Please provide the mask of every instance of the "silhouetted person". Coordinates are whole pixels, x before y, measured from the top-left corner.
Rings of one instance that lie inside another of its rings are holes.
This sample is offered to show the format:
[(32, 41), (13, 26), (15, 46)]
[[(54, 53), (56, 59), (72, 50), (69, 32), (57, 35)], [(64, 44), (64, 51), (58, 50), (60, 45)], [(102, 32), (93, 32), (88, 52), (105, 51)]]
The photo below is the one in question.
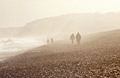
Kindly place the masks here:
[(73, 44), (75, 37), (73, 33), (70, 37), (70, 39), (72, 43)]
[(51, 39), (51, 43), (55, 42), (54, 41), (52, 37)]
[(49, 44), (49, 39), (47, 39), (47, 44)]
[(76, 36), (77, 44), (79, 45), (80, 44), (81, 36), (79, 33), (79, 31)]

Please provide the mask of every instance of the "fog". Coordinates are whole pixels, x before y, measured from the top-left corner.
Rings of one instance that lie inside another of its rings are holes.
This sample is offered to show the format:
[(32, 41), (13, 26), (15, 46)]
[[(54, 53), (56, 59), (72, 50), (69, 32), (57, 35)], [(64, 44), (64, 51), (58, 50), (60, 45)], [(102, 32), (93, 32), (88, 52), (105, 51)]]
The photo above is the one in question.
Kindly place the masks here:
[(118, 0), (91, 0), (93, 1), (87, 0), (0, 0), (0, 15), (1, 19), (0, 17), (1, 24), (0, 22), (0, 27), (17, 27), (25, 25), (25, 24), (37, 19), (40, 19), (48, 17), (57, 16), (66, 14), (77, 13), (93, 13), (98, 12), (102, 13), (113, 12), (120, 12), (119, 7), (120, 9), (120, 1)]
[(120, 20), (120, 0), (0, 0), (0, 78), (109, 78), (120, 78)]
[[(90, 34), (118, 29), (120, 28), (120, 21), (119, 23), (120, 17), (120, 9), (119, 11), (120, 5), (119, 6), (120, 2), (119, 0), (102, 0), (98, 1), (94, 0), (91, 1), (87, 0), (49, 0), (22, 0), (0, 0), (0, 48), (0, 53), (4, 54), (5, 53), (19, 53), (18, 51), (28, 50), (28, 49), (37, 47), (46, 44), (46, 40), (49, 39), (53, 38), (55, 41), (60, 40), (68, 40), (71, 34), (74, 33), (75, 36), (78, 32), (83, 36), (89, 34)], [(9, 54), (5, 54), (4, 56), (5, 56)], [(3, 57), (3, 55), (0, 57), (0, 58)]]

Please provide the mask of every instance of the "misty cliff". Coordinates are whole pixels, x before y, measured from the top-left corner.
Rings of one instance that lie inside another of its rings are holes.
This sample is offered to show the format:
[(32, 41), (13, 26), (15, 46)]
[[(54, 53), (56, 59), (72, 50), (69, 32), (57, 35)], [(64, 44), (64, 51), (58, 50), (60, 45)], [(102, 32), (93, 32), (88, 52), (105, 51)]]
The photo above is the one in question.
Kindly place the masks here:
[(0, 37), (53, 37), (53, 36), (57, 37), (61, 36), (59, 37), (65, 37), (63, 36), (68, 35), (74, 32), (74, 33), (79, 32), (83, 34), (93, 33), (98, 32), (114, 29), (115, 29), (119, 28), (120, 24), (119, 19), (120, 21), (120, 13), (108, 13), (104, 14), (96, 13), (82, 13), (78, 14), (72, 14), (64, 15), (53, 17), (46, 18), (33, 21), (29, 23), (28, 23), (22, 27), (10, 28), (0, 28)]

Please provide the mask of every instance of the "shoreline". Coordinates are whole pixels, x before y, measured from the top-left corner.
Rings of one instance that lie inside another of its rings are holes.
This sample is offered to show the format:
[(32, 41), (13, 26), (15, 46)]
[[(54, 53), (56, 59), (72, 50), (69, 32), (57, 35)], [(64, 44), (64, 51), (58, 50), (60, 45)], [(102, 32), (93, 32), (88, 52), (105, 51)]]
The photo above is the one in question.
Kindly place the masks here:
[(11, 57), (13, 57), (17, 55), (21, 54), (25, 52), (25, 50), (20, 50), (22, 51), (16, 51), (9, 53), (11, 52), (7, 53), (2, 53), (2, 55), (0, 55), (0, 62), (5, 60)]
[[(1, 52), (0, 55), (0, 62), (4, 61), (5, 60), (18, 55), (21, 54), (25, 53), (35, 48), (40, 47), (46, 44), (41, 44), (43, 45), (37, 46), (30, 48), (25, 49), (16, 51), (11, 51)], [(1, 54), (2, 54), (2, 55), (1, 56)], [(5, 56), (5, 54), (6, 54), (6, 55)]]

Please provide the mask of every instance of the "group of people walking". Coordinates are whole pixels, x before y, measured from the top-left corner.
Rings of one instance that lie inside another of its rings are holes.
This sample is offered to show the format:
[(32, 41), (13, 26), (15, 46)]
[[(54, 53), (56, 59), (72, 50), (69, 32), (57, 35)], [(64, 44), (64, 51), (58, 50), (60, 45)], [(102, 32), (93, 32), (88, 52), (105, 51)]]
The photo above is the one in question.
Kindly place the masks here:
[[(70, 39), (73, 45), (75, 39), (76, 39), (78, 46), (80, 43), (81, 39), (81, 35), (79, 33), (79, 31), (76, 36), (73, 34), (70, 36)], [(49, 39), (51, 40), (47, 39), (47, 44), (52, 43), (54, 42), (53, 38)], [(51, 41), (51, 42), (50, 43), (50, 41)]]
[(52, 37), (51, 40), (47, 39), (47, 44), (51, 43), (50, 42), (50, 40), (52, 44), (54, 41)]
[(75, 36), (73, 33), (70, 37), (70, 39), (73, 45), (75, 38), (76, 38), (77, 44), (79, 45), (80, 44), (81, 36), (79, 33), (79, 31), (76, 36), (76, 37)]

